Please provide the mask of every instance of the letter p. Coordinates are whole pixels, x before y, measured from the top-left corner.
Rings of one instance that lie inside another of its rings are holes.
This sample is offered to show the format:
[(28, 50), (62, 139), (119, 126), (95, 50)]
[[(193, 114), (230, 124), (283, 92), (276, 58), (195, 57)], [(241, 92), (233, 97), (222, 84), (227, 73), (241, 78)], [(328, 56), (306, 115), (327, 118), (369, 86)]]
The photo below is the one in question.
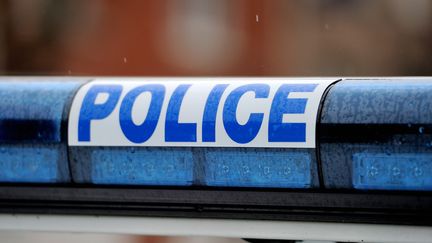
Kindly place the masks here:
[[(98, 120), (103, 119), (110, 115), (114, 109), (120, 97), (122, 90), (122, 85), (105, 85), (93, 85), (87, 92), (83, 100), (82, 105), (80, 111), (78, 125), (78, 141), (90, 141), (90, 125), (92, 120)], [(104, 94), (108, 95), (107, 99), (102, 102), (98, 102), (98, 97), (100, 94)]]

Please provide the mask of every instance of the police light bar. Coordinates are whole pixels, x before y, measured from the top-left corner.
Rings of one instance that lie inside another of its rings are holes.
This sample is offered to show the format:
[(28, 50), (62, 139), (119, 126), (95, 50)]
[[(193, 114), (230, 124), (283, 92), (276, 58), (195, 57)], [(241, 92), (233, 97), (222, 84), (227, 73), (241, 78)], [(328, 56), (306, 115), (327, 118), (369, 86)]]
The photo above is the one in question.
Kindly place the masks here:
[(351, 79), (321, 78), (42, 78), (3, 77), (0, 82), (0, 210), (4, 212), (43, 212), (99, 214), (114, 214), (191, 217), (206, 217), (364, 222), (383, 222), (431, 225), (432, 196), (432, 78), (361, 78)]

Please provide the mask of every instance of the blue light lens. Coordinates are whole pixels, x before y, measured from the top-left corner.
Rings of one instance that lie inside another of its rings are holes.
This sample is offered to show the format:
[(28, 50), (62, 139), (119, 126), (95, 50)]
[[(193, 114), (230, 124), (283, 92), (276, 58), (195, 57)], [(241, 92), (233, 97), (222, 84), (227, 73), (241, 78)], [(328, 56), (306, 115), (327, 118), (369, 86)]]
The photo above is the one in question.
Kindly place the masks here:
[(312, 188), (318, 186), (318, 178), (313, 149), (290, 149), (224, 148), (142, 147), (83, 147), (79, 146), (69, 148), (74, 181), (78, 183), (113, 185), (140, 185), (145, 186), (149, 185), (164, 186), (206, 186), (229, 187), (256, 187), (279, 188)]
[(125, 149), (113, 148), (101, 149), (92, 151), (92, 165), (91, 174), (92, 182), (96, 184), (112, 184), (135, 185), (182, 185), (184, 186), (191, 185), (193, 180), (193, 164), (192, 153), (186, 149), (173, 149), (169, 151), (162, 149), (141, 149), (129, 148)]
[(73, 82), (59, 79), (55, 81), (47, 82), (40, 78), (5, 78), (0, 80), (0, 182), (27, 183), (61, 183), (70, 181), (70, 176), (67, 155), (67, 145), (62, 134), (62, 126), (67, 121), (63, 120), (67, 105), (76, 90), (81, 84), (78, 80)]
[(388, 190), (432, 190), (431, 185), (432, 171), (428, 160), (432, 152), (432, 114), (431, 110), (432, 90), (432, 80), (399, 78), (387, 80), (380, 79), (360, 80), (345, 80), (337, 83), (330, 88), (323, 105), (318, 132), (318, 138), (324, 185), (326, 188), (337, 189), (365, 189)]
[(24, 141), (31, 142), (60, 142), (61, 138), (61, 130), (60, 132), (62, 118), (66, 102), (69, 101), (76, 88), (78, 88), (80, 83), (76, 82), (21, 82), (8, 81), (0, 83), (0, 142)]
[(239, 151), (210, 151), (205, 154), (206, 162), (206, 178), (205, 176), (206, 185), (212, 186), (265, 187), (290, 188), (310, 188), (312, 183), (311, 158), (310, 154), (303, 152), (258, 152), (237, 150)]
[(34, 148), (29, 147), (7, 146), (0, 146), (0, 181), (5, 182), (33, 182), (50, 183), (57, 182), (58, 172), (58, 164), (60, 155), (56, 149), (48, 148), (42, 148), (38, 147)]
[(360, 153), (354, 154), (353, 161), (353, 187), (359, 189), (408, 190), (432, 190), (432, 154), (403, 154), (393, 155), (381, 154)]

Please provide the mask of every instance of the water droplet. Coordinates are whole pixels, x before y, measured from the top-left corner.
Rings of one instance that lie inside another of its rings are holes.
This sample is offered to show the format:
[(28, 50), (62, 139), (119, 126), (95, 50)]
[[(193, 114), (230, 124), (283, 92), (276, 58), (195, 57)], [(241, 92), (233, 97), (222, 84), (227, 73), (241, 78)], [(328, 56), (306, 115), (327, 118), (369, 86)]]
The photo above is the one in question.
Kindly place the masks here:
[(248, 166), (244, 165), (242, 167), (244, 175), (245, 174), (249, 174), (250, 170)]
[(258, 24), (259, 20), (259, 15), (257, 13), (255, 17), (256, 17), (256, 21)]
[(419, 127), (419, 132), (421, 135), (424, 131), (424, 127), (420, 126), (422, 127)]
[(229, 173), (229, 166), (225, 165), (224, 166), (223, 164), (222, 169), (225, 174)]
[(376, 167), (372, 166), (373, 167), (370, 167), (369, 171), (369, 175), (372, 177), (376, 177), (374, 176), (378, 175), (378, 169)]
[(402, 137), (403, 138), (396, 139), (395, 142), (396, 145), (401, 145), (405, 143), (406, 139)]
[(384, 151), (386, 155), (391, 155), (391, 150), (390, 152), (389, 148), (385, 148), (385, 151)]
[(283, 175), (284, 174), (285, 176), (289, 176), (287, 175), (291, 174), (291, 168), (289, 167), (284, 167)]
[(264, 173), (265, 175), (269, 175), (270, 173), (270, 167), (266, 166), (265, 168), (264, 166)]
[(167, 166), (167, 172), (170, 173), (174, 172), (174, 165), (171, 164)]
[(125, 63), (127, 63), (127, 58), (125, 56), (123, 59), (124, 64)]

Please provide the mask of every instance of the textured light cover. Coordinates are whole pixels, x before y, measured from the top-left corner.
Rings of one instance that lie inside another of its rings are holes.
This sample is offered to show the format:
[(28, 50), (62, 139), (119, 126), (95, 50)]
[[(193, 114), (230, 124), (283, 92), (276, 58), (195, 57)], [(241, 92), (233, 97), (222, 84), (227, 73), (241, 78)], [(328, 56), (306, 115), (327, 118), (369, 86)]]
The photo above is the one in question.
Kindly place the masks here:
[(318, 186), (318, 177), (314, 149), (278, 149), (248, 148), (200, 148), (168, 147), (71, 147), (70, 156), (74, 181), (78, 183), (113, 185), (158, 186), (199, 186), (222, 187), (255, 187), (278, 188), (313, 188)]
[(280, 151), (278, 152), (274, 151), (270, 152), (256, 151), (258, 152), (239, 150), (237, 151), (220, 151), (208, 152), (205, 154), (206, 162), (206, 185), (215, 186), (224, 186), (271, 187), (294, 188), (307, 188), (311, 186), (312, 181), (311, 158), (310, 154), (303, 152), (294, 152), (288, 153)]
[(70, 176), (67, 157), (67, 145), (64, 138), (66, 134), (62, 134), (62, 127), (65, 123), (65, 109), (81, 82), (68, 80), (45, 81), (41, 78), (5, 78), (0, 80), (0, 182), (27, 183), (47, 183), (70, 182)]
[(432, 190), (432, 154), (400, 154), (394, 155), (361, 153), (353, 155), (353, 182), (354, 188), (361, 189), (378, 189), (385, 190), (389, 189), (396, 190)]
[[(432, 158), (432, 79), (419, 79), (399, 78), (395, 79), (344, 80), (331, 87), (323, 105), (321, 118), (318, 130), (318, 137), (324, 184), (326, 188), (400, 190), (430, 190), (431, 186), (428, 178), (432, 178), (432, 172), (426, 158)], [(378, 177), (367, 177), (368, 170), (373, 166), (380, 171)], [(414, 172), (408, 172), (416, 168), (423, 168), (422, 177), (412, 177)], [(399, 177), (392, 177), (392, 167), (396, 167), (395, 172), (400, 171)]]
[(191, 185), (193, 181), (193, 166), (192, 153), (186, 149), (172, 149), (169, 151), (162, 149), (146, 149), (126, 148), (121, 149), (117, 148), (107, 148), (92, 151), (91, 160), (93, 164), (91, 174), (92, 182), (96, 184), (118, 184), (141, 185), (180, 185), (184, 186)]
[(36, 147), (34, 148), (21, 146), (21, 147), (3, 145), (0, 149), (0, 156), (1, 160), (0, 167), (0, 177), (3, 181), (14, 182), (42, 182), (50, 183), (57, 182), (58, 172), (58, 167), (56, 163), (59, 159), (59, 152), (54, 148), (44, 148)]

